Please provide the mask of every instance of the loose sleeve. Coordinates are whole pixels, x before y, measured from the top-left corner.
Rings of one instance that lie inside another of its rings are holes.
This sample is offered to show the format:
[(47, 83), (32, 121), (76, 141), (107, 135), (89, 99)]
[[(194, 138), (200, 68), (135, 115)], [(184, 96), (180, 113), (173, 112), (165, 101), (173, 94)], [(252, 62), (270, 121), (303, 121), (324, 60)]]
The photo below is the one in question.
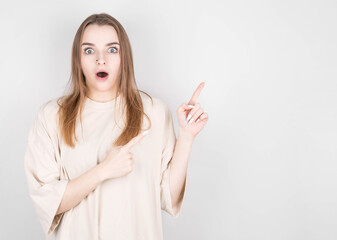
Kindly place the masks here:
[(58, 225), (64, 213), (55, 215), (64, 194), (68, 181), (59, 179), (60, 174), (58, 162), (57, 148), (57, 143), (55, 143), (55, 134), (52, 127), (48, 126), (52, 123), (50, 116), (46, 122), (45, 106), (43, 104), (39, 110), (34, 123), (29, 132), (28, 141), (24, 158), (24, 168), (28, 186), (29, 194), (31, 198), (39, 220), (46, 236), (51, 234)]
[(170, 163), (173, 156), (176, 141), (176, 137), (173, 123), (172, 119), (172, 115), (167, 105), (164, 105), (165, 113), (163, 136), (162, 160), (161, 163), (161, 209), (165, 211), (171, 215), (176, 218), (178, 217), (180, 213), (184, 195), (185, 191), (185, 186), (184, 184), (183, 192), (180, 199), (175, 208), (173, 208), (171, 198), (170, 187), (169, 182), (170, 168), (171, 164)]

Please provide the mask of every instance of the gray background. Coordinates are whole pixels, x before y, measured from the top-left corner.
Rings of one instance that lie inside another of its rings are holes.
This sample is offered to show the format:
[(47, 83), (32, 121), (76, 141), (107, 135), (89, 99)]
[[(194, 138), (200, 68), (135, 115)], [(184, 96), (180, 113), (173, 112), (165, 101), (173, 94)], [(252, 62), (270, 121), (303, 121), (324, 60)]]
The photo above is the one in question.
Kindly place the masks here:
[(177, 1), (129, 1), (121, 0), (89, 1), (16, 1), (3, 3), (0, 10), (1, 50), (0, 133), (1, 159), (0, 178), (1, 196), (0, 233), (1, 239), (43, 239), (43, 234), (29, 197), (23, 169), (23, 159), (28, 133), (39, 106), (49, 100), (62, 94), (70, 75), (71, 46), (76, 31), (82, 21), (91, 14), (105, 12), (117, 18), (125, 28), (130, 38), (134, 55), (135, 71), (138, 88), (168, 103), (174, 117), (176, 132), (178, 127), (175, 111), (182, 102), (187, 102), (200, 82), (205, 81), (205, 86), (199, 98), (201, 105), (209, 115), (209, 122), (196, 138), (189, 163), (188, 174), (189, 183), (180, 217), (175, 219), (163, 211), (164, 239), (233, 239), (286, 240), (337, 239), (337, 150), (337, 94), (336, 68), (337, 58), (337, 5), (336, 1), (213, 1)]

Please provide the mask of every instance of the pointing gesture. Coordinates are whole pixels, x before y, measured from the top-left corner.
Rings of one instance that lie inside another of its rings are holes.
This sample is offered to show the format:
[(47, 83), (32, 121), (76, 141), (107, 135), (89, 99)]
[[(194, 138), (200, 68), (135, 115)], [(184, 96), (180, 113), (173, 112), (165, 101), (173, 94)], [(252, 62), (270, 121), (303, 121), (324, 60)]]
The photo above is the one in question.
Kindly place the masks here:
[(131, 139), (128, 143), (121, 147), (123, 151), (129, 152), (133, 146), (137, 144), (148, 132), (150, 130), (148, 130), (144, 132), (139, 134), (135, 137)]
[(184, 103), (183, 102), (177, 110), (177, 112), (179, 124), (181, 131), (182, 131), (189, 134), (194, 138), (203, 128), (206, 124), (208, 120), (208, 115), (203, 110), (197, 100), (205, 84), (205, 82), (201, 82), (197, 88), (194, 92), (191, 98), (188, 103), (189, 104)]
[(194, 105), (196, 103), (197, 99), (199, 96), (205, 84), (203, 81), (202, 83), (200, 83), (198, 87), (193, 94), (189, 102), (187, 103), (190, 105)]
[(135, 137), (131, 139), (128, 143), (123, 146), (113, 147), (102, 162), (101, 165), (103, 169), (101, 170), (103, 180), (121, 177), (130, 173), (133, 169), (133, 161), (134, 163), (133, 155), (130, 151), (132, 147), (136, 145), (149, 131), (144, 132), (139, 134)]

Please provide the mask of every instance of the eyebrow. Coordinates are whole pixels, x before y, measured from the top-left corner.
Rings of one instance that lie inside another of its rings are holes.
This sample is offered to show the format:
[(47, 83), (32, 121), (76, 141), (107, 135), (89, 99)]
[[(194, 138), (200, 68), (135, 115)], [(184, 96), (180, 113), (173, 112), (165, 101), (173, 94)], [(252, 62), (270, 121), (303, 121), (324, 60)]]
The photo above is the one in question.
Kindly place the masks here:
[[(85, 45), (94, 46), (96, 46), (92, 43), (85, 42), (81, 44), (81, 46)], [(110, 42), (112, 43), (107, 43), (106, 46), (115, 45), (115, 44), (120, 45), (118, 42)]]

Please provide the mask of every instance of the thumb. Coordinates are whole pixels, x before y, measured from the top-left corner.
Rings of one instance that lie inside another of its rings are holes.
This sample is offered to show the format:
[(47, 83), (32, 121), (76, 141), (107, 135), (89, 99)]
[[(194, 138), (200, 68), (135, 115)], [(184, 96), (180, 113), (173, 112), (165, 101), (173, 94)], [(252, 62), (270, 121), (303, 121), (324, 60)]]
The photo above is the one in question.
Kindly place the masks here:
[(136, 144), (147, 134), (149, 130), (147, 130), (147, 131), (139, 133), (136, 137), (132, 138), (129, 142), (122, 147), (123, 150), (130, 151), (131, 148)]

